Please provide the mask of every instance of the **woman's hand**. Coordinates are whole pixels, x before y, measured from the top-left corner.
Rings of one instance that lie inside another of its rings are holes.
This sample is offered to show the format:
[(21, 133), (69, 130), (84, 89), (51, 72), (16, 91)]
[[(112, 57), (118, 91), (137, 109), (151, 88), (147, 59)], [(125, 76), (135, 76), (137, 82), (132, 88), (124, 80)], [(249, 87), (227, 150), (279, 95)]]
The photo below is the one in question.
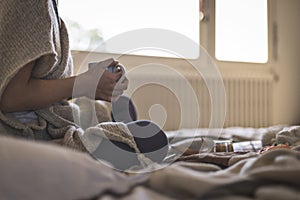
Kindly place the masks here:
[(123, 94), (124, 90), (126, 90), (128, 86), (128, 80), (126, 77), (122, 82), (118, 82), (122, 75), (123, 75), (121, 70), (116, 73), (111, 73), (105, 69), (109, 66), (114, 66), (119, 63), (113, 59), (108, 59), (101, 62), (94, 64), (90, 66), (88, 71), (82, 74), (78, 75), (77, 79), (75, 82), (73, 91), (75, 96), (86, 96), (90, 98), (94, 98), (97, 100), (113, 101), (117, 100), (119, 96)]
[(128, 80), (126, 77), (123, 82), (118, 82), (122, 75), (122, 72), (120, 71), (116, 73), (112, 73), (105, 70), (102, 74), (98, 83), (95, 94), (95, 99), (100, 100), (111, 101), (115, 101), (117, 100), (119, 96), (123, 94), (124, 90), (126, 90), (128, 86)]

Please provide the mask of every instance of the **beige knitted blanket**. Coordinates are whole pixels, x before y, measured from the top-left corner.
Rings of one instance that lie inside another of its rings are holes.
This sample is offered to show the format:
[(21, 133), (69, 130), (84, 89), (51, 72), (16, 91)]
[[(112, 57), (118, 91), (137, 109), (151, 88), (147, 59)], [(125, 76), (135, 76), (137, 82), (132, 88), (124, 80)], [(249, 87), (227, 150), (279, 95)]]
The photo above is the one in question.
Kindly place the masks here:
[[(67, 29), (64, 23), (56, 14), (52, 0), (29, 0), (25, 1), (13, 0), (1, 0), (0, 5), (0, 99), (4, 90), (12, 77), (26, 64), (33, 60), (37, 60), (37, 64), (32, 73), (32, 77), (40, 79), (56, 79), (70, 76), (72, 73), (72, 60), (69, 47), (69, 43)], [(37, 116), (37, 122), (24, 124), (0, 111), (0, 134), (23, 137), (31, 139), (38, 139), (54, 141), (62, 145), (78, 150), (91, 152), (96, 145), (87, 139), (92, 138), (86, 134), (91, 134), (91, 130), (85, 133), (85, 129), (92, 126), (96, 126), (93, 130), (98, 134), (96, 142), (100, 142), (102, 137), (127, 143), (130, 146), (139, 154), (139, 150), (125, 125), (116, 125), (112, 123), (98, 126), (96, 125), (102, 122), (110, 121), (110, 116), (106, 107), (99, 102), (90, 100), (86, 98), (82, 98), (73, 103), (67, 101), (63, 101), (43, 109), (33, 111)]]
[[(0, 2), (0, 54), (0, 99), (4, 90), (12, 77), (25, 65), (33, 60), (37, 60), (37, 64), (32, 73), (32, 77), (40, 79), (54, 79), (66, 77), (72, 75), (72, 62), (70, 54), (67, 30), (63, 20), (60, 26), (55, 13), (55, 10), (51, 0), (45, 0), (41, 1), (37, 0), (20, 1), (16, 0), (4, 0)], [(1, 132), (8, 132), (15, 135), (35, 139), (49, 139), (61, 137), (61, 128), (67, 129), (65, 127), (73, 124), (69, 122), (71, 118), (65, 119), (61, 118), (57, 119), (58, 112), (66, 109), (70, 114), (70, 107), (67, 102), (62, 102), (57, 104), (36, 112), (39, 123), (31, 124), (23, 124), (16, 120), (8, 117), (6, 114), (0, 111), (1, 128)], [(41, 133), (47, 129), (55, 129), (55, 133), (46, 137)]]

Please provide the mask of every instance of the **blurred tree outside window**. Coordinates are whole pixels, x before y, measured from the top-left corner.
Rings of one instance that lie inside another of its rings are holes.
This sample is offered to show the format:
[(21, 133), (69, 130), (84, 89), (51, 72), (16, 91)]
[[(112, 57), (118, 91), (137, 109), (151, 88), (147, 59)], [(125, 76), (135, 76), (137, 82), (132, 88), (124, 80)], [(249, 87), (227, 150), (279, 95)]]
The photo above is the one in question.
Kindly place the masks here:
[[(112, 53), (124, 53), (122, 52), (111, 52), (105, 48), (106, 41), (116, 36), (129, 31), (147, 28), (162, 29), (169, 30), (187, 37), (198, 44), (200, 40), (199, 19), (199, 0), (150, 0), (90, 0), (81, 1), (73, 0), (61, 0), (58, 5), (60, 15), (66, 23), (69, 30), (70, 36), (71, 49), (83, 51), (97, 51), (97, 47), (103, 44), (105, 52)], [(143, 49), (128, 53), (133, 54), (168, 57), (177, 57), (158, 49)]]

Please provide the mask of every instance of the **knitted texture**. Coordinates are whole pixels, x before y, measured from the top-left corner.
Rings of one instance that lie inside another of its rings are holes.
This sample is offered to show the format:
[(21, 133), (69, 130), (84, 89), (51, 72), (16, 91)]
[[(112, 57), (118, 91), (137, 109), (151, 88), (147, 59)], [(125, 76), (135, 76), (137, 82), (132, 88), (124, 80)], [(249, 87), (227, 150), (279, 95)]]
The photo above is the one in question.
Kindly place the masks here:
[[(51, 0), (29, 0), (25, 1), (13, 0), (4, 0), (0, 2), (0, 55), (0, 100), (2, 97), (3, 92), (11, 79), (23, 66), (36, 59), (36, 64), (32, 72), (32, 77), (40, 79), (56, 79), (70, 76), (72, 73), (72, 61), (69, 49), (69, 41), (66, 27), (63, 22), (59, 25), (55, 10)], [(52, 124), (54, 119), (50, 117), (45, 117), (45, 109), (39, 113), (43, 113), (43, 117), (38, 114), (38, 124), (23, 124), (16, 120), (8, 117), (0, 110), (0, 126), (1, 134), (5, 134), (4, 132), (22, 137), (44, 139), (51, 139), (51, 136), (42, 133), (47, 127), (49, 123)], [(51, 117), (55, 110), (52, 105), (48, 110)], [(65, 127), (69, 123), (58, 124), (58, 128)], [(62, 103), (67, 110), (71, 110), (67, 104)]]
[(85, 97), (80, 97), (82, 98), (77, 98), (74, 103), (79, 106), (80, 112), (79, 119), (80, 121), (76, 123), (79, 124), (81, 128), (85, 130), (86, 129), (92, 126), (95, 126), (102, 122), (105, 122), (112, 121), (110, 115), (110, 110), (106, 104), (106, 102), (100, 101), (94, 101), (90, 99)]
[[(32, 77), (39, 79), (57, 79), (67, 77), (72, 74), (72, 61), (69, 46), (69, 42), (67, 29), (63, 21), (57, 18), (52, 0), (28, 0), (24, 1), (16, 0), (0, 0), (0, 7), (0, 100), (6, 86), (14, 75), (24, 66), (35, 59), (36, 64), (32, 72)], [(89, 132), (85, 133), (84, 129), (96, 125), (100, 122), (104, 122), (110, 120), (109, 113), (101, 103), (89, 100), (85, 97), (77, 101), (78, 105), (72, 104), (67, 101), (63, 101), (42, 109), (34, 111), (38, 117), (38, 122), (24, 124), (0, 111), (0, 134), (4, 134), (23, 137), (31, 139), (36, 139), (51, 140), (59, 144), (81, 151), (88, 151), (92, 145), (88, 143), (84, 143), (84, 138), (88, 138)], [(144, 160), (143, 159), (130, 133), (125, 124), (121, 125), (109, 124), (98, 125), (96, 133), (102, 132), (105, 138), (126, 143), (136, 151), (140, 160)], [(145, 166), (145, 161), (141, 161), (141, 165)]]
[(137, 145), (132, 134), (125, 124), (121, 122), (104, 122), (97, 125), (99, 126), (89, 128), (86, 130), (82, 136), (82, 140), (85, 145), (84, 145), (89, 152), (93, 153), (100, 144), (103, 139), (107, 139), (124, 143), (126, 144), (134, 150), (141, 165), (144, 168), (152, 164), (153, 164), (153, 162), (142, 154), (137, 146)]

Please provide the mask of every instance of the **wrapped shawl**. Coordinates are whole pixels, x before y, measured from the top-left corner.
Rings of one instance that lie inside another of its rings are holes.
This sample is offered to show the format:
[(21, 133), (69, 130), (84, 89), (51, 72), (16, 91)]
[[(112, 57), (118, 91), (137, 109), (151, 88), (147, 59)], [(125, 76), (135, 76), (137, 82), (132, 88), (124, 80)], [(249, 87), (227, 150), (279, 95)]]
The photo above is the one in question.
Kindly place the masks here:
[[(62, 20), (60, 25), (51, 0), (30, 0), (26, 1), (12, 0), (10, 1), (1, 1), (0, 12), (0, 34), (1, 38), (0, 47), (0, 53), (1, 57), (0, 62), (0, 75), (1, 79), (0, 86), (0, 99), (5, 88), (13, 76), (24, 66), (33, 60), (37, 61), (32, 73), (32, 77), (40, 79), (56, 79), (66, 77), (72, 75), (72, 62), (69, 47), (68, 36), (66, 27)], [(62, 111), (70, 113), (71, 108), (67, 102), (63, 102), (35, 112), (38, 116), (38, 123), (26, 124), (22, 124), (17, 119), (10, 118), (0, 111), (0, 115), (2, 132), (8, 132), (12, 134), (28, 138), (39, 139), (49, 139), (58, 138), (58, 130), (71, 124), (72, 119), (68, 119), (58, 118), (56, 111)], [(49, 130), (55, 128), (56, 133), (52, 136)], [(45, 134), (46, 127), (50, 135)]]
[[(72, 61), (69, 46), (68, 34), (64, 22), (56, 15), (55, 8), (51, 0), (28, 0), (24, 1), (14, 0), (6, 0), (0, 2), (0, 53), (1, 57), (0, 62), (0, 99), (6, 86), (14, 75), (24, 66), (35, 59), (37, 63), (32, 73), (32, 77), (39, 79), (57, 79), (67, 77), (72, 74)], [(38, 118), (37, 122), (24, 124), (0, 111), (0, 134), (18, 136), (33, 139), (39, 139), (55, 141), (63, 145), (77, 150), (84, 151), (92, 150), (97, 140), (93, 136), (93, 143), (89, 140), (89, 136), (84, 137), (85, 133), (80, 124), (84, 124), (86, 128), (97, 125), (97, 123), (111, 120), (108, 111), (100, 103), (86, 99), (80, 100), (78, 105), (72, 104), (67, 101), (63, 101), (42, 109), (34, 111)], [(139, 152), (137, 146), (132, 137), (125, 138), (130, 134), (127, 128), (120, 129), (126, 124), (114, 124), (112, 123), (104, 127), (96, 126), (92, 134), (98, 135), (98, 144), (104, 137), (123, 142), (134, 148), (138, 154)], [(116, 138), (116, 132), (127, 132), (124, 136)], [(96, 109), (96, 120), (87, 116), (95, 113)], [(80, 118), (79, 115), (84, 116)]]

